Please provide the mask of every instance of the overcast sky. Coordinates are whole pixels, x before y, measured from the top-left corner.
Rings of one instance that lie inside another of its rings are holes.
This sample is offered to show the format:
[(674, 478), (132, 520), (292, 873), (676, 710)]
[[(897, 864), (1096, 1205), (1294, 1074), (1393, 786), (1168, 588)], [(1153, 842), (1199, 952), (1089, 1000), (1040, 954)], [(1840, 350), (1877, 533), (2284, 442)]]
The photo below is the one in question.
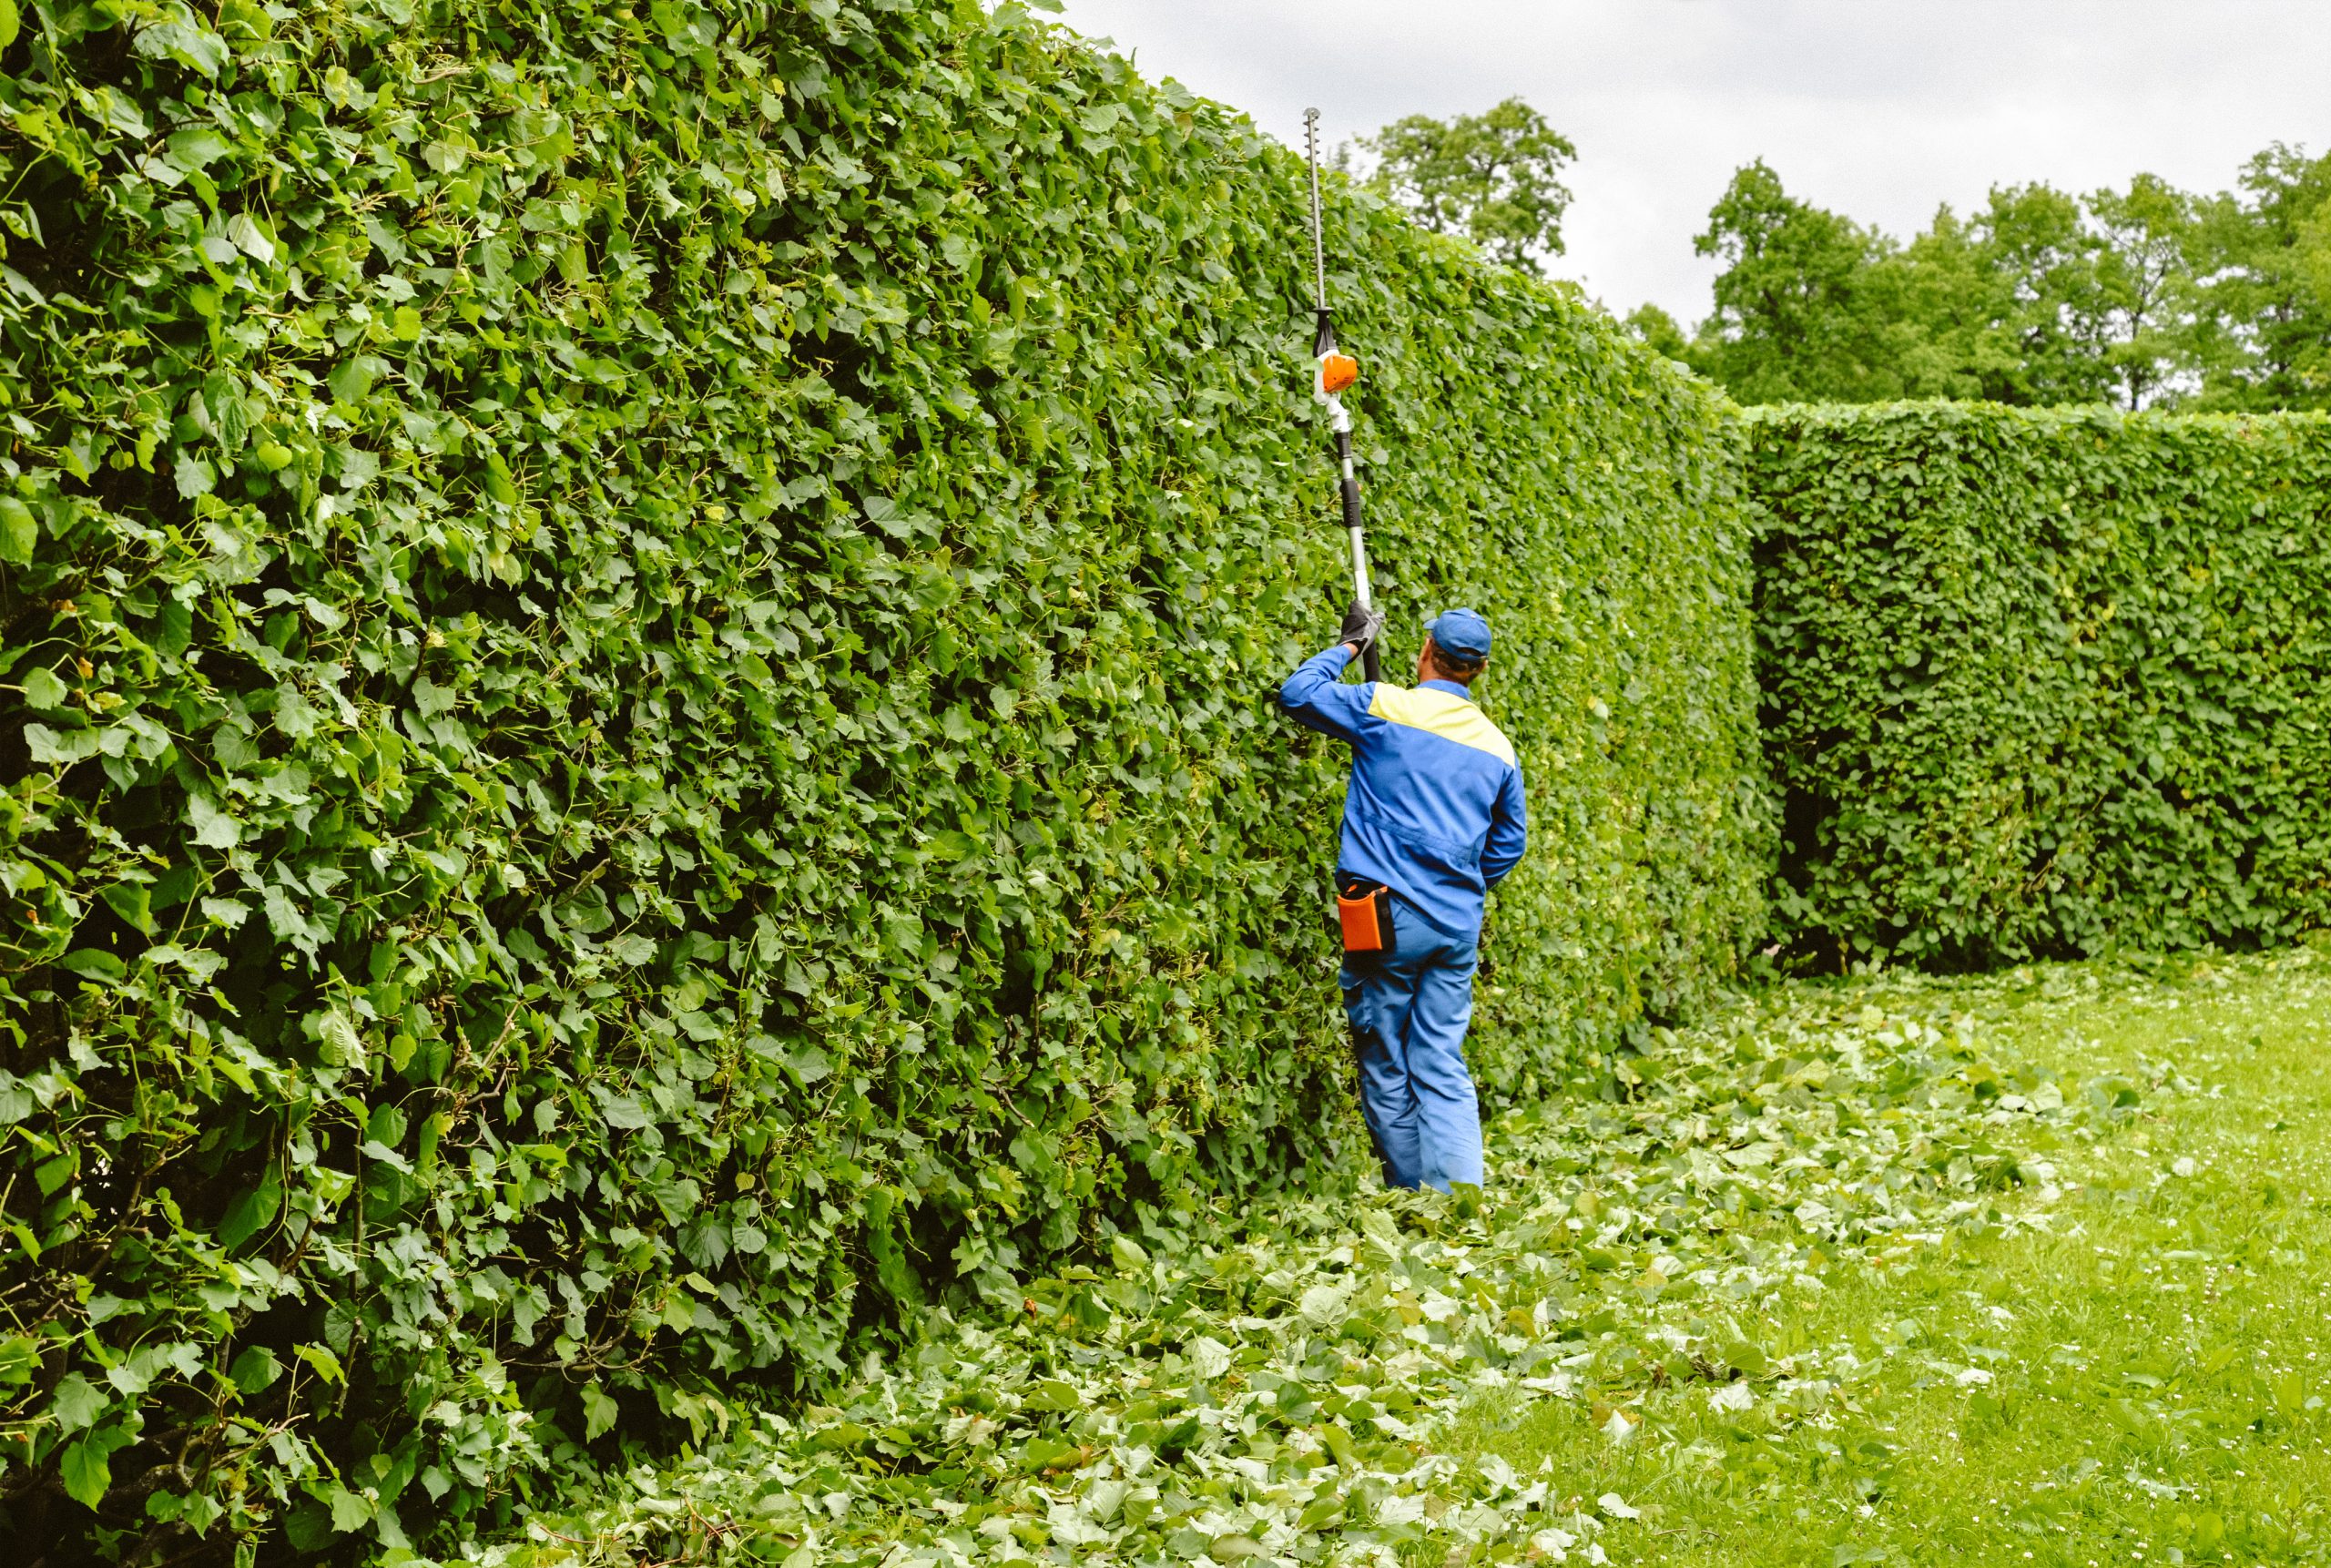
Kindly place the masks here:
[(2043, 180), (2082, 192), (2148, 170), (2191, 189), (2227, 188), (2246, 158), (2275, 140), (2331, 148), (2331, 0), (1064, 0), (1064, 21), (1089, 37), (1109, 37), (1145, 70), (1248, 111), (1263, 128), (1299, 148), (1304, 107), (1318, 105), (1331, 141), (1416, 112), (1445, 117), (1522, 95), (1578, 146), (1564, 255), (1552, 266), (1621, 312), (1654, 300), (1688, 326), (1707, 312), (1711, 267), (1691, 244), (1735, 167), (1762, 156), (1792, 193), (1904, 236), (1924, 226), (1943, 200), (1966, 211), (1995, 184)]

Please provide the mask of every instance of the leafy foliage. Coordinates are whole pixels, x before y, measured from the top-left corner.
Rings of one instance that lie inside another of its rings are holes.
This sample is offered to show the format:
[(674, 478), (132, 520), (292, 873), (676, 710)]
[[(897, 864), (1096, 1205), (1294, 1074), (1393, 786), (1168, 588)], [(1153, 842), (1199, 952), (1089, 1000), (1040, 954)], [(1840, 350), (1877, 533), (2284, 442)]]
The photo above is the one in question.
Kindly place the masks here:
[(1279, 1563), (1593, 1562), (1650, 1542), (1624, 1496), (1580, 1496), (1576, 1470), (1469, 1461), (1450, 1440), (1468, 1425), (1557, 1420), (1614, 1444), (1636, 1438), (1647, 1410), (1687, 1402), (1776, 1434), (1819, 1431), (1852, 1413), (1889, 1364), (1773, 1331), (1774, 1318), (1864, 1270), (1891, 1268), (1951, 1237), (2016, 1234), (2047, 1226), (2057, 1199), (2048, 1152), (2079, 1147), (2135, 1116), (2148, 1089), (2117, 1073), (2072, 1081), (2003, 1053), (1989, 1028), (1950, 1013), (1960, 994), (1871, 997), (1795, 989), (1621, 1054), (1603, 1090), (1535, 1104), (1490, 1129), (1491, 1179), (1478, 1196), (1367, 1191), (1356, 1198), (1286, 1196), (1260, 1214), (1215, 1213), (1192, 1244), (1151, 1255), (1121, 1240), (1110, 1268), (1078, 1268), (1033, 1285), (1016, 1312), (935, 1324), (928, 1340), (798, 1419), (765, 1416), (679, 1468), (636, 1472), (596, 1499), (531, 1519), (524, 1537), (475, 1552), (489, 1568), (545, 1568), (556, 1562), (776, 1561), (806, 1548), (824, 1563), (875, 1564), (900, 1549), (955, 1563), (1039, 1561), (1050, 1547), (1103, 1564), (1176, 1559)]
[(2127, 408), (2171, 404), (2208, 411), (2331, 407), (2331, 160), (2277, 145), (2250, 161), (2236, 191), (2199, 199), (2147, 174), (2080, 198), (2042, 184), (1994, 188), (1983, 207), (1963, 217), (1946, 206), (1908, 243), (1792, 196), (1761, 160), (1741, 168), (1713, 209), (1697, 249), (1720, 261), (1712, 313), (1683, 344), (1648, 316), (1637, 324), (1648, 340), (1709, 375), (1746, 403), (1964, 397), (2025, 406), (2112, 402)]
[(1759, 160), (1740, 169), (1710, 212), (1709, 228), (1695, 239), (1695, 249), (1723, 265), (1714, 285), (1715, 310), (1699, 331), (1708, 349), (1693, 362), (1751, 405), (1823, 396), (1847, 401), (1872, 396), (1871, 380), (1890, 375), (1883, 311), (1870, 309), (1866, 297), (1876, 285), (1875, 259), (1884, 252), (1882, 236), (1850, 220), (1787, 196), (1775, 172)]
[(1572, 195), (1560, 180), (1561, 170), (1576, 157), (1575, 147), (1522, 99), (1511, 97), (1481, 115), (1461, 115), (1445, 121), (1422, 115), (1408, 116), (1356, 142), (1377, 160), (1367, 183), (1400, 204), (1428, 229), (1471, 238), (1491, 259), (1510, 266), (1533, 269), (1564, 249), (1560, 226)]
[(1785, 811), (1776, 921), (1799, 958), (1829, 965), (1872, 954), (1973, 967), (2029, 955), (2275, 942), (2331, 921), (2331, 809), (2320, 783), (2331, 767), (2331, 714), (2322, 680), (2331, 652), (2331, 416), (2137, 416), (1946, 405), (1760, 410), (1751, 427), (1749, 484), (1760, 521), (1757, 629), (1767, 751)]
[[(351, 1535), (392, 1548), (506, 1517), (545, 1474), (725, 1419), (728, 1393), (821, 1387), (919, 1302), (965, 1304), (1216, 1191), (1339, 1179), (1347, 1069), (1320, 920), (1341, 757), (1275, 718), (1271, 687), (1330, 631), (1341, 570), (1323, 440), (1303, 388), (1308, 333), (1298, 167), (1240, 119), (1088, 53), (1010, 5), (656, 5), (139, 4), (29, 6), (1, 62), (7, 241), (0, 317), (11, 444), (0, 462), (0, 1006), (2, 1530), (38, 1552), (220, 1555), (272, 1532), (304, 1552)], [(1385, 597), (1410, 618), (1462, 597), (1500, 628), (1489, 702), (1522, 748), (1543, 848), (1501, 897), (1477, 1017), (1482, 1076), (1510, 1095), (1712, 989), (1760, 918), (1763, 850), (1734, 428), (1718, 401), (1577, 301), (1339, 189), (1328, 212), (1341, 319), (1371, 373), (1360, 407)]]
[(2244, 168), (2236, 189), (2200, 203), (2195, 220), (2196, 268), (2203, 300), (2196, 355), (2204, 373), (2204, 406), (2247, 409), (2331, 407), (2331, 154), (2309, 158), (2300, 149), (2277, 143), (2254, 157)]

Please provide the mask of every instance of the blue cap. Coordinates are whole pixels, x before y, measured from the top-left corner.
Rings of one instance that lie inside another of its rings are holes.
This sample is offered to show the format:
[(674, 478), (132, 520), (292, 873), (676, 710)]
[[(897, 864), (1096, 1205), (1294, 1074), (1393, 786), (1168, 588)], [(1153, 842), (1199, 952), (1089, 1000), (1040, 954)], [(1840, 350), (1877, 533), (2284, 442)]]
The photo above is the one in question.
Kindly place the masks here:
[(1428, 631), (1434, 644), (1443, 651), (1458, 658), (1470, 660), (1486, 658), (1491, 649), (1491, 635), (1486, 621), (1471, 608), (1453, 608), (1442, 612), (1429, 625)]

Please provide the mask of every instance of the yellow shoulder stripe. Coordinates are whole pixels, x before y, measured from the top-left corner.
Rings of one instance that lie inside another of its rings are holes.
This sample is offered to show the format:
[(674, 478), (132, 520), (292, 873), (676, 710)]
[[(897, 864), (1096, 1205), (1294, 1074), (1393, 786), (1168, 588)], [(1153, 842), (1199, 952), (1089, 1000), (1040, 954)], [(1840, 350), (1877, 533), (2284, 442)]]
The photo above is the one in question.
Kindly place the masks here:
[(1423, 730), (1494, 756), (1510, 766), (1517, 763), (1514, 748), (1491, 720), (1471, 700), (1440, 691), (1405, 688), (1379, 682), (1369, 709), (1372, 716)]

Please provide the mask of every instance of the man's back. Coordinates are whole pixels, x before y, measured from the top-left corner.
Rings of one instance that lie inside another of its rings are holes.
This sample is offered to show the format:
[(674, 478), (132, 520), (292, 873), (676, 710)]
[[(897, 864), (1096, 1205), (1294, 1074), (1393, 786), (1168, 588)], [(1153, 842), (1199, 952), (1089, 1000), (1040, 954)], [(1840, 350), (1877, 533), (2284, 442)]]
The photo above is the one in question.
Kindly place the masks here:
[(1350, 657), (1340, 646), (1307, 661), (1286, 680), (1280, 702), (1299, 723), (1349, 742), (1355, 757), (1345, 808), (1340, 870), (1389, 885), (1437, 925), (1456, 933), (1479, 929), (1484, 893), (1519, 862), (1527, 839), (1522, 775), (1512, 745), (1459, 683), (1433, 678), (1410, 689), (1382, 682), (1346, 685), (1338, 680)]

